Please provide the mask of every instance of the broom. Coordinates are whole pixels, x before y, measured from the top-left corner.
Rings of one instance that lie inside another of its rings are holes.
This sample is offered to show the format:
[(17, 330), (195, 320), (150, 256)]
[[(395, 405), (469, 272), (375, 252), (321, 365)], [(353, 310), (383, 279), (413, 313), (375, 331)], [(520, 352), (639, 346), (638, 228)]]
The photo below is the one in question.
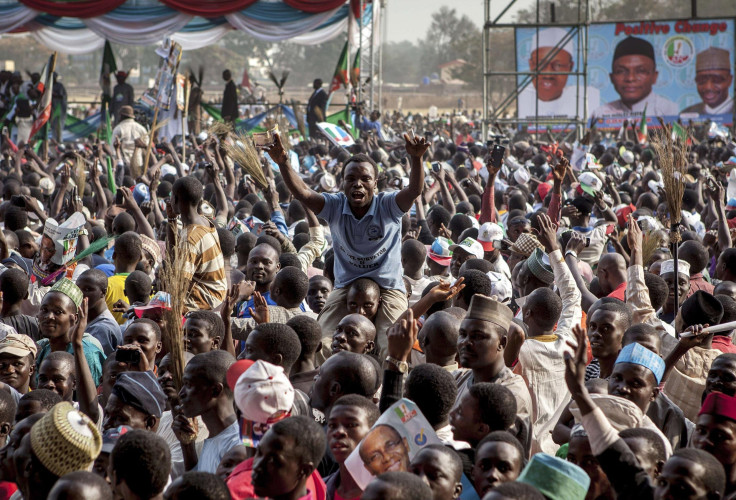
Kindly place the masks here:
[(263, 190), (268, 186), (268, 182), (263, 172), (259, 155), (256, 149), (252, 139), (247, 133), (237, 132), (232, 134), (232, 141), (221, 141), (226, 152), (234, 162), (238, 163), (253, 179)]
[[(173, 382), (177, 392), (181, 389), (185, 364), (182, 325), (182, 318), (185, 312), (184, 305), (187, 298), (190, 286), (190, 279), (185, 273), (187, 250), (181, 242), (175, 241), (171, 250), (165, 254), (160, 276), (162, 290), (170, 294), (171, 308), (164, 311), (165, 326), (162, 332), (162, 339), (164, 347), (168, 352), (171, 362), (171, 370)], [(187, 437), (189, 442), (194, 441), (197, 433)], [(196, 430), (196, 418), (191, 423)], [(172, 401), (172, 410), (175, 406)]]
[[(657, 156), (663, 179), (665, 196), (670, 216), (670, 235), (676, 280), (678, 271), (678, 247), (681, 239), (679, 229), (681, 218), (682, 201), (684, 196), (686, 167), (689, 148), (686, 141), (677, 140), (673, 139), (672, 127), (664, 123), (661, 117), (657, 117), (662, 127), (653, 134), (650, 143)], [(675, 309), (679, 308), (679, 286), (674, 286), (674, 299)]]

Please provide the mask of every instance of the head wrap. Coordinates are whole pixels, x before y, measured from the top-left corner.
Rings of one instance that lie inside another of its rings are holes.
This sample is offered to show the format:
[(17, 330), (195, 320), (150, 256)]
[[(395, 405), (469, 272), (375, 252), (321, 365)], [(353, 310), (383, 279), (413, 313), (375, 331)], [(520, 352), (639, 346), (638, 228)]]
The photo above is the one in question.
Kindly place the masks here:
[(590, 478), (583, 469), (565, 460), (543, 453), (537, 453), (531, 459), (516, 481), (528, 484), (535, 487), (549, 500), (584, 500), (590, 484)]
[(651, 43), (643, 39), (629, 36), (617, 44), (614, 52), (613, 59), (614, 63), (620, 57), (631, 55), (639, 55), (647, 57), (655, 61), (654, 49)]
[(62, 278), (51, 287), (50, 292), (58, 292), (63, 294), (70, 298), (77, 308), (79, 308), (83, 299), (83, 293), (76, 284), (67, 278)]
[(620, 352), (615, 364), (624, 363), (630, 363), (640, 365), (649, 369), (654, 375), (657, 384), (660, 384), (665, 368), (665, 363), (663, 359), (652, 351), (644, 347), (637, 343), (632, 343), (625, 346)]
[(472, 297), (465, 319), (473, 319), (487, 321), (493, 323), (507, 331), (513, 318), (513, 314), (509, 307), (487, 296), (481, 294), (477, 294)]
[(75, 409), (69, 402), (60, 402), (33, 426), (30, 432), (31, 449), (44, 467), (53, 474), (60, 477), (72, 472), (82, 470), (88, 470), (101, 450), (102, 440), (100, 433), (95, 424), (86, 415)]
[(166, 402), (166, 398), (156, 379), (150, 371), (145, 372), (125, 372), (119, 375), (112, 390), (113, 394), (124, 403), (146, 414), (161, 418), (162, 414), (165, 409)]

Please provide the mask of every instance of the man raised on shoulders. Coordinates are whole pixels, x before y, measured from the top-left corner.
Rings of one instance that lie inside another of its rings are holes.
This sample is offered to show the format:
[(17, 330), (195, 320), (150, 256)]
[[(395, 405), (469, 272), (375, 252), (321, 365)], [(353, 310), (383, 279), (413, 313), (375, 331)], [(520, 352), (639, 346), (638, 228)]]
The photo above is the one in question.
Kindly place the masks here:
[(282, 146), (280, 137), (276, 135), (274, 145), (267, 150), (272, 159), (279, 165), (284, 182), (293, 196), (309, 209), (328, 222), (332, 234), (335, 257), (334, 269), (335, 287), (318, 317), (323, 335), (329, 344), (337, 324), (347, 313), (346, 297), (350, 283), (359, 278), (371, 278), (381, 287), (381, 304), (375, 320), (378, 345), (384, 353), (386, 349), (386, 331), (407, 308), (407, 299), (402, 277), (401, 254), (401, 219), (422, 191), (425, 175), (420, 161), (429, 146), (424, 138), (411, 138), (405, 134), (406, 149), (411, 158), (410, 183), (400, 191), (376, 193), (378, 167), (366, 154), (359, 154), (351, 157), (344, 166), (343, 192), (334, 194), (316, 192), (309, 188), (290, 166), (288, 157)]

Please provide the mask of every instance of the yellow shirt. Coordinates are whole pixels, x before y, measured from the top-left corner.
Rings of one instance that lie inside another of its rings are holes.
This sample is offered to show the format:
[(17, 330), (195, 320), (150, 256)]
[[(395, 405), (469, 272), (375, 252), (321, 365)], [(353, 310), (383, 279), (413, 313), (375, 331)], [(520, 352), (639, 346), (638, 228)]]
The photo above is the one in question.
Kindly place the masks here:
[(118, 324), (122, 325), (125, 321), (122, 313), (113, 312), (113, 306), (117, 301), (121, 299), (129, 302), (124, 292), (125, 280), (130, 273), (118, 273), (108, 278), (108, 284), (106, 296), (106, 303), (108, 308), (115, 318)]

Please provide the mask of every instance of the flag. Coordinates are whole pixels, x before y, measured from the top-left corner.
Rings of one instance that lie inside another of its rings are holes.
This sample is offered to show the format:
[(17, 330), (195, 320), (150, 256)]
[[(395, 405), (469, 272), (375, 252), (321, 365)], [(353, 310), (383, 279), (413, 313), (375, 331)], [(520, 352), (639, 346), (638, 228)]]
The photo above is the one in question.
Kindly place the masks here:
[(117, 71), (117, 66), (113, 51), (109, 41), (106, 40), (104, 47), (99, 81), (102, 91), (102, 106), (103, 110), (107, 108), (112, 96), (112, 90), (111, 75)]
[(360, 47), (356, 54), (351, 71), (350, 78), (351, 83), (354, 88), (358, 88), (360, 84), (360, 80), (361, 52)]
[(341, 85), (347, 88), (348, 82), (348, 43), (346, 41), (337, 64), (332, 81), (330, 86), (329, 93), (339, 90)]
[(684, 142), (686, 142), (688, 138), (688, 134), (686, 129), (678, 122), (674, 122), (672, 125), (672, 140), (674, 141), (678, 139), (678, 138)]
[[(114, 196), (117, 191), (111, 157), (108, 155), (106, 156), (108, 187)], [(104, 132), (104, 139), (106, 143), (112, 145), (112, 129), (110, 117), (109, 108), (105, 108), (104, 112), (105, 116)], [(96, 165), (92, 167), (97, 168)]]
[(49, 120), (51, 113), (52, 94), (53, 84), (53, 76), (56, 60), (56, 51), (50, 57), (49, 61), (44, 69), (41, 79), (39, 83), (43, 82), (43, 94), (37, 106), (37, 117), (34, 121), (29, 137), (33, 137), (44, 124)]
[(639, 129), (637, 132), (637, 139), (639, 144), (643, 144), (647, 142), (647, 134), (648, 136), (647, 127), (647, 119), (646, 114), (647, 106), (646, 103), (644, 108), (639, 127)]

